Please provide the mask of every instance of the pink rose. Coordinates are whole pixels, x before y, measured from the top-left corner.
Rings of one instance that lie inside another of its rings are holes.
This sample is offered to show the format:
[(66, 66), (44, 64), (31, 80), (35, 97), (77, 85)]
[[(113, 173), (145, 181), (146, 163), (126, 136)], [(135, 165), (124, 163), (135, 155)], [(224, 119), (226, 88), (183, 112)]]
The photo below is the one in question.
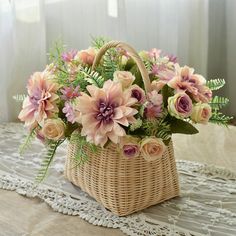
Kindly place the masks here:
[(79, 51), (75, 57), (74, 60), (77, 60), (84, 64), (91, 65), (92, 65), (96, 55), (96, 52), (94, 48), (91, 47), (86, 50)]
[(125, 136), (120, 138), (120, 148), (122, 151), (123, 156), (129, 157), (130, 158), (134, 157), (138, 157), (140, 153), (139, 144), (139, 139), (132, 136)]
[(168, 98), (168, 110), (170, 114), (171, 115), (179, 119), (181, 119), (186, 118), (190, 116), (192, 112), (192, 107), (193, 107), (191, 98), (185, 93), (178, 93), (173, 96)]
[(191, 117), (191, 118), (194, 122), (199, 123), (206, 124), (209, 120), (212, 114), (211, 108), (209, 104), (205, 103), (198, 103), (193, 107), (193, 111)]
[(132, 75), (133, 74), (127, 71), (115, 71), (113, 77), (113, 81), (116, 82), (120, 82), (121, 84), (123, 89), (130, 87), (135, 79), (136, 78)]
[(161, 158), (165, 150), (165, 145), (161, 139), (159, 138), (153, 137), (149, 137), (144, 139), (141, 141), (141, 147), (140, 145), (141, 150), (141, 154), (142, 154), (144, 159), (148, 161), (153, 161), (159, 158)]
[(145, 102), (146, 98), (144, 90), (137, 85), (135, 84), (130, 87), (131, 97), (136, 98), (139, 104), (140, 102), (141, 104)]

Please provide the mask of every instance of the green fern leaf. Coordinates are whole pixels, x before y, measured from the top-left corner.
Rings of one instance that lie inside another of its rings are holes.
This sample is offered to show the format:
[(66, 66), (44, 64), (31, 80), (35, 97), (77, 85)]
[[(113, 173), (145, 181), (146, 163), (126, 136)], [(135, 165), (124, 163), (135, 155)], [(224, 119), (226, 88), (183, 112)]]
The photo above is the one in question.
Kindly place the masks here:
[(220, 112), (219, 112), (215, 111), (217, 112), (213, 112), (212, 116), (209, 121), (212, 123), (218, 124), (219, 125), (228, 126), (229, 123), (232, 118), (233, 120), (233, 117), (230, 117), (225, 115)]
[(225, 80), (223, 79), (221, 79), (217, 78), (219, 79), (214, 79), (207, 81), (207, 84), (206, 85), (212, 90), (217, 90), (221, 88), (225, 85)]
[(76, 145), (75, 156), (75, 166), (72, 168), (76, 168), (76, 167), (81, 165), (88, 161), (89, 157), (87, 154), (86, 149), (91, 151), (93, 152), (97, 152), (98, 148), (97, 146), (93, 144), (86, 141), (85, 137), (82, 137), (79, 132), (76, 131), (71, 135), (70, 142), (71, 143)]
[(35, 179), (36, 184), (37, 183), (41, 183), (44, 180), (46, 176), (50, 165), (55, 155), (57, 147), (64, 141), (58, 141), (56, 142), (50, 142), (48, 145), (47, 149), (46, 154), (43, 161), (42, 161), (40, 170), (39, 170)]
[(118, 66), (117, 60), (115, 60), (115, 54), (113, 59), (113, 56), (108, 53), (110, 52), (107, 52), (104, 56), (103, 61), (104, 73), (104, 77), (107, 79), (112, 79), (113, 77), (114, 72), (118, 70), (119, 69)]
[(102, 88), (105, 81), (105, 80), (101, 75), (100, 76), (98, 72), (94, 71), (92, 71), (92, 69), (87, 67), (85, 68), (81, 67), (80, 70), (80, 71), (83, 75), (84, 76), (84, 80), (88, 82), (89, 84), (93, 84), (98, 87)]
[(92, 41), (92, 43), (91, 43), (94, 48), (99, 49), (106, 44), (109, 40), (103, 37), (92, 37), (91, 35)]
[(31, 129), (33, 130), (28, 134), (23, 142), (19, 147), (19, 150), (18, 151), (20, 155), (24, 155), (22, 154), (29, 148), (32, 143), (32, 142), (35, 138), (36, 134), (35, 133), (35, 129)]
[(143, 62), (145, 63), (144, 64), (146, 68), (149, 72), (152, 71), (153, 63), (151, 61), (147, 60)]
[(218, 110), (225, 106), (229, 103), (229, 99), (224, 97), (216, 96), (211, 100), (211, 102), (209, 104), (213, 110)]

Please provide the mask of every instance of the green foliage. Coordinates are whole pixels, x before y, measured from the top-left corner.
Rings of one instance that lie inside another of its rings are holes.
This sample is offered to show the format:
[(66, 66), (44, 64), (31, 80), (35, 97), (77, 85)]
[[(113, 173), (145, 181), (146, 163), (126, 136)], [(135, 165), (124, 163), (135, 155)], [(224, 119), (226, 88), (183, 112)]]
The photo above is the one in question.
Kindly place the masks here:
[(36, 183), (40, 183), (44, 180), (46, 176), (50, 165), (55, 155), (57, 147), (65, 140), (61, 140), (59, 141), (52, 141), (48, 143), (46, 154), (43, 161), (42, 161), (40, 170), (39, 170), (35, 179), (35, 181)]
[(62, 40), (57, 40), (54, 45), (51, 49), (49, 53), (49, 61), (52, 62), (56, 63), (57, 65), (62, 66), (64, 63), (61, 56), (64, 50), (65, 50), (65, 46), (63, 45)]
[(24, 100), (27, 96), (28, 95), (22, 94), (17, 94), (13, 96), (13, 99), (17, 101), (18, 102), (23, 102)]
[(153, 63), (151, 61), (147, 60), (143, 62), (145, 63), (144, 64), (145, 66), (148, 71), (152, 71)]
[(174, 118), (173, 116), (170, 120), (170, 127), (171, 133), (175, 133), (190, 134), (194, 134), (198, 133), (198, 131), (193, 125), (186, 121)]
[(134, 123), (130, 125), (130, 131), (134, 131), (138, 129), (142, 126), (142, 121), (139, 117), (136, 121), (135, 123), (134, 121)]
[(93, 152), (96, 152), (98, 147), (95, 145), (86, 141), (86, 138), (81, 136), (78, 132), (74, 132), (71, 136), (70, 142), (72, 143), (70, 144), (76, 144), (75, 156), (76, 166), (79, 166), (87, 161), (88, 161), (89, 157), (86, 152), (85, 148)]
[(169, 122), (164, 121), (165, 116), (161, 119), (157, 119), (147, 120), (145, 122), (144, 121), (142, 126), (145, 130), (145, 135), (150, 136), (155, 136), (164, 140), (169, 140), (171, 136), (171, 133), (170, 124), (167, 123)]
[(232, 117), (230, 117), (225, 115), (220, 112), (216, 111), (214, 111), (209, 121), (212, 123), (214, 123), (220, 125), (226, 126), (228, 125), (230, 120), (234, 118)]
[(211, 106), (212, 110), (218, 110), (222, 108), (228, 104), (229, 103), (229, 99), (224, 97), (216, 96), (211, 100), (212, 101), (208, 104)]
[(171, 88), (166, 84), (166, 86), (165, 84), (161, 91), (162, 92), (164, 107), (167, 107), (168, 103), (168, 98), (174, 95), (173, 89)]
[(137, 65), (135, 64), (130, 70), (130, 71), (135, 77), (135, 81), (133, 82), (142, 88), (144, 87), (143, 84), (143, 80), (141, 74)]
[(98, 87), (101, 88), (102, 88), (105, 81), (105, 80), (101, 75), (100, 76), (98, 72), (94, 71), (90, 68), (86, 67), (87, 68), (80, 67), (80, 69), (79, 74), (80, 72), (83, 76), (83, 79), (89, 83), (89, 84), (93, 84)]
[(93, 48), (99, 49), (106, 44), (109, 40), (103, 37), (95, 37), (91, 36), (92, 40), (92, 44), (91, 42)]
[(35, 129), (32, 129), (29, 134), (28, 134), (23, 142), (19, 147), (19, 154), (22, 155), (23, 155), (24, 152), (29, 148), (32, 143), (32, 142), (35, 138), (36, 134), (35, 133)]
[(103, 69), (104, 77), (107, 79), (112, 79), (115, 71), (119, 70), (119, 65), (118, 61), (117, 52), (113, 49), (111, 49), (107, 51), (103, 57)]
[(207, 84), (206, 85), (212, 90), (217, 90), (221, 88), (225, 85), (225, 80), (223, 79), (217, 78), (219, 79), (214, 79), (207, 81)]

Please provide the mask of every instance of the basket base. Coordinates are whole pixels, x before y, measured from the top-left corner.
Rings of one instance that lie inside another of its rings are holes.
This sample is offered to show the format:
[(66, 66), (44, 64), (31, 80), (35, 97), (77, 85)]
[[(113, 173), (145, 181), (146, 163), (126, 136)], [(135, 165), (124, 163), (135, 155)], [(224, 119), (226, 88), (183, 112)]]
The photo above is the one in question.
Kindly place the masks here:
[(117, 155), (116, 147), (112, 146), (108, 148), (99, 150), (97, 154), (89, 153), (90, 157), (87, 163), (77, 166), (74, 158), (76, 151), (77, 145), (73, 144), (69, 144), (68, 153), (65, 170), (65, 177), (75, 185), (79, 187), (98, 202), (115, 214), (119, 216), (125, 216), (175, 197), (179, 195), (179, 184), (172, 144), (171, 142), (166, 151), (161, 158), (155, 161), (148, 162), (141, 156), (132, 159), (128, 159)]

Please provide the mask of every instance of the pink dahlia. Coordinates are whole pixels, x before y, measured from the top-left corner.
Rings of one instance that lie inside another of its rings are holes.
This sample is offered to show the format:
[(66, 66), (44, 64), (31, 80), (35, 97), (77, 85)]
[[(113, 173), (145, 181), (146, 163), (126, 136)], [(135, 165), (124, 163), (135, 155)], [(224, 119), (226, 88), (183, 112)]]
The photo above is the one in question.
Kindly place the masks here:
[(22, 121), (24, 121), (26, 126), (31, 127), (37, 125), (37, 123), (41, 124), (46, 118), (51, 117), (58, 112), (58, 108), (56, 104), (58, 97), (56, 93), (58, 89), (58, 85), (51, 80), (47, 79), (46, 74), (41, 72), (37, 72), (33, 74), (28, 82), (27, 88), (28, 92), (28, 96), (24, 100), (22, 109), (18, 117)]
[(82, 129), (81, 134), (87, 137), (87, 141), (99, 145), (104, 146), (108, 139), (117, 144), (120, 136), (121, 137), (127, 134), (122, 126), (127, 126), (135, 121), (134, 116), (138, 111), (130, 106), (134, 105), (137, 101), (136, 99), (131, 97), (129, 92), (123, 92), (121, 84), (110, 80), (109, 80), (104, 83), (103, 88), (99, 88), (93, 85), (86, 86), (90, 96), (84, 93), (78, 98), (78, 102), (77, 104), (78, 108), (81, 113), (81, 117)]
[(172, 88), (173, 88), (178, 92), (187, 92), (190, 94), (197, 95), (198, 93), (198, 88), (196, 87), (204, 85), (206, 82), (205, 78), (203, 76), (196, 74), (194, 74), (194, 69), (187, 66), (181, 67), (180, 67), (177, 63), (175, 67), (176, 71), (176, 75), (168, 82), (168, 85)]

